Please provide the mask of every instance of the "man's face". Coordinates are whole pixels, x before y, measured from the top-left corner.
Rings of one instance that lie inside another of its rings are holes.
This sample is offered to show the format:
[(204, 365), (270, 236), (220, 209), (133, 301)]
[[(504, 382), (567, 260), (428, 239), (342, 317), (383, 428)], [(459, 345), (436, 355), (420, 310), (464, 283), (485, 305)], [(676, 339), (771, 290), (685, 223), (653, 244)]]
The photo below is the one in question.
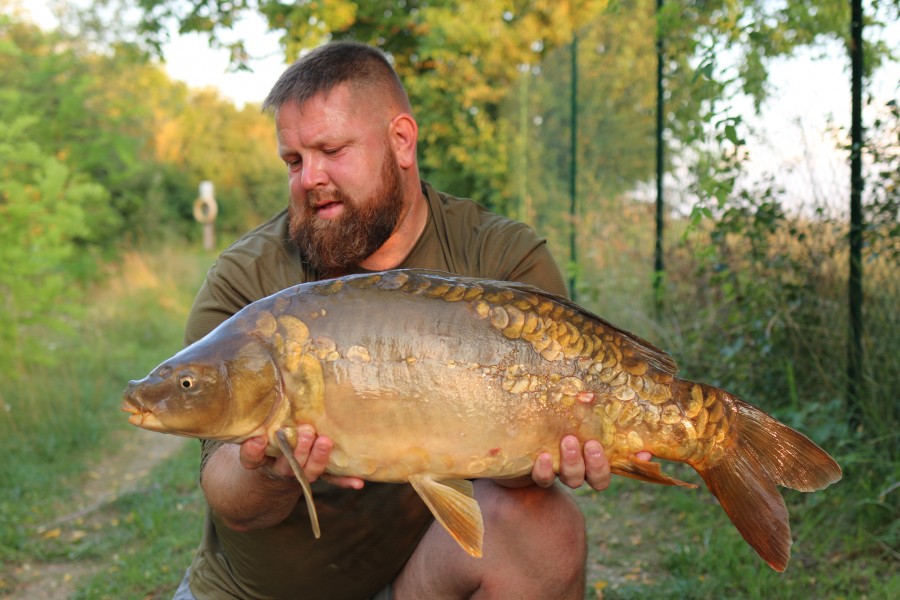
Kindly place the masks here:
[[(305, 205), (292, 201), (290, 208), (290, 235), (309, 263), (321, 272), (346, 271), (356, 266), (383, 245), (394, 231), (403, 209), (398, 165), (392, 152), (385, 150), (381, 173), (371, 181), (372, 188), (367, 196), (352, 198), (339, 189), (315, 189), (306, 194), (307, 200)], [(326, 218), (318, 216), (319, 207), (326, 207), (337, 202), (342, 206), (336, 215)]]
[(291, 197), (290, 216), (290, 234), (312, 266), (323, 272), (345, 271), (356, 266), (383, 245), (393, 232), (403, 211), (403, 204), (400, 169), (387, 141), (387, 119), (376, 110), (353, 104), (346, 86), (339, 86), (326, 97), (313, 98), (300, 109), (292, 102), (280, 108), (276, 120), (280, 155), (288, 166)]

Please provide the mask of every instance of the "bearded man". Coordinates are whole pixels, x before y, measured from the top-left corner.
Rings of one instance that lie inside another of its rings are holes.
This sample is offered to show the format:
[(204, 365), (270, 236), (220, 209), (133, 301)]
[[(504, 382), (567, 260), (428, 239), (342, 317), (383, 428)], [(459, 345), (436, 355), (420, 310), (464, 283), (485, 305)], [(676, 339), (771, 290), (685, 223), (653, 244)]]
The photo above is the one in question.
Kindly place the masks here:
[[(583, 518), (566, 489), (585, 483), (600, 491), (609, 485), (609, 465), (598, 442), (579, 443), (573, 436), (561, 440), (561, 469), (557, 480), (548, 454), (539, 456), (530, 478), (514, 481), (476, 480), (474, 493), (485, 517), (484, 557), (479, 559), (468, 556), (437, 523), (411, 486), (332, 477), (324, 473), (333, 442), (306, 426), (300, 426), (295, 457), (313, 484), (323, 537), (314, 540), (300, 489), (285, 458), (265, 457), (266, 440), (254, 437), (239, 446), (203, 441), (200, 481), (209, 508), (200, 548), (175, 598), (427, 599), (456, 598), (583, 598), (586, 548)], [(196, 341), (247, 304), (295, 284), (353, 273), (398, 268), (430, 268), (468, 276), (523, 282), (565, 296), (564, 280), (542, 240), (527, 226), (489, 212), (473, 202), (441, 193), (419, 179), (416, 152), (418, 127), (403, 86), (386, 57), (375, 48), (349, 41), (320, 46), (289, 67), (272, 89), (263, 107), (274, 112), (279, 154), (287, 168), (290, 193), (289, 207), (230, 246), (211, 268), (190, 312), (185, 343)]]

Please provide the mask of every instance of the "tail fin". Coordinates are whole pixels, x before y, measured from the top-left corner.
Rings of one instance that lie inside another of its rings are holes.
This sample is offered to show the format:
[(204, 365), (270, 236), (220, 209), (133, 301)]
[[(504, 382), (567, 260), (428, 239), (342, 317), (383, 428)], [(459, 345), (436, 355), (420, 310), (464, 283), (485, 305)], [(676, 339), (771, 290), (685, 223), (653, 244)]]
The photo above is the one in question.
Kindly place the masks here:
[(775, 484), (805, 492), (819, 490), (839, 480), (842, 474), (839, 466), (831, 457), (808, 438), (750, 405), (725, 392), (728, 397), (726, 401), (736, 412), (736, 418), (732, 425), (730, 445), (722, 459), (710, 466), (701, 464), (695, 466), (742, 536), (774, 570), (783, 571), (787, 566), (792, 542), (786, 506)]

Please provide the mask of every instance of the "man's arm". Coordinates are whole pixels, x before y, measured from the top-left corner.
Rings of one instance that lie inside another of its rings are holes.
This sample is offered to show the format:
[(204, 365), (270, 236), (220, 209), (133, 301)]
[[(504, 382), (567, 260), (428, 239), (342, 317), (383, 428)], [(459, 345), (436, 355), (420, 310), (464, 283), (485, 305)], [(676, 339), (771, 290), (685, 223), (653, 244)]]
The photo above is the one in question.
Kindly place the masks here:
[[(266, 439), (256, 436), (239, 445), (227, 444), (218, 447), (209, 458), (202, 472), (201, 485), (210, 507), (230, 528), (243, 531), (274, 526), (288, 517), (301, 497), (302, 491), (285, 457), (269, 457), (265, 455)], [(332, 447), (332, 441), (326, 436), (316, 436), (312, 427), (306, 425), (298, 428), (297, 443), (294, 456), (303, 469), (308, 481), (312, 482), (323, 476)], [(347, 477), (329, 478), (330, 483), (359, 490), (363, 484), (363, 480)]]

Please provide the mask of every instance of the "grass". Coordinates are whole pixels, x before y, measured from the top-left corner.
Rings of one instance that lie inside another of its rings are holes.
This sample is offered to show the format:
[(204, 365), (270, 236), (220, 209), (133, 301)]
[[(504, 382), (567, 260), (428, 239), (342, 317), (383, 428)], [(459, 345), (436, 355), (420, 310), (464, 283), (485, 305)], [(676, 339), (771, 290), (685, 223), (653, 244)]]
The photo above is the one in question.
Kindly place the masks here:
[[(688, 599), (745, 598), (749, 599), (866, 598), (875, 599), (900, 597), (900, 580), (895, 557), (879, 549), (865, 533), (855, 527), (845, 504), (855, 493), (849, 480), (828, 491), (813, 494), (785, 493), (794, 537), (791, 560), (784, 574), (771, 570), (742, 539), (712, 496), (704, 487), (694, 491), (659, 487), (629, 480), (616, 479), (610, 491), (599, 493), (582, 490), (577, 497), (590, 527), (592, 573), (588, 588), (601, 590), (604, 600), (641, 598)], [(669, 470), (693, 482), (698, 479), (678, 468)]]
[(196, 480), (196, 472), (199, 453), (197, 442), (190, 442), (177, 454), (154, 470), (145, 488), (117, 499), (104, 516), (107, 524), (92, 546), (83, 550), (95, 559), (106, 558), (99, 569), (80, 584), (74, 598), (78, 599), (159, 598), (170, 598), (190, 563), (200, 538), (204, 502)]
[[(183, 324), (193, 295), (212, 256), (184, 248), (128, 253), (85, 308), (77, 338), (46, 343), (56, 360), (50, 366), (29, 365), (17, 380), (0, 386), (0, 450), (5, 458), (0, 464), (0, 595), (13, 592), (26, 567), (39, 568), (70, 584), (68, 598), (169, 598), (200, 539), (203, 501), (196, 484), (197, 444), (191, 440), (132, 489), (96, 510), (59, 522), (78, 508), (79, 491), (97, 481), (98, 462), (115, 464), (129, 457), (126, 445), (134, 432), (117, 408), (126, 380), (140, 376), (180, 346)], [(673, 489), (617, 478), (609, 492), (577, 491), (577, 500), (587, 516), (591, 552), (589, 596), (610, 599), (644, 598), (900, 598), (900, 577), (897, 565), (900, 466), (885, 459), (884, 446), (896, 446), (896, 439), (870, 439), (865, 432), (848, 432), (834, 422), (835, 407), (823, 403), (804, 404), (796, 399), (777, 416), (807, 432), (831, 451), (845, 470), (845, 480), (825, 491), (811, 494), (786, 493), (795, 541), (791, 563), (783, 575), (771, 571), (743, 541), (708, 491)], [(653, 323), (634, 301), (626, 318), (600, 311), (618, 322)], [(699, 483), (699, 477), (681, 465), (665, 466), (675, 476)], [(629, 303), (607, 296), (604, 302), (627, 309)]]

